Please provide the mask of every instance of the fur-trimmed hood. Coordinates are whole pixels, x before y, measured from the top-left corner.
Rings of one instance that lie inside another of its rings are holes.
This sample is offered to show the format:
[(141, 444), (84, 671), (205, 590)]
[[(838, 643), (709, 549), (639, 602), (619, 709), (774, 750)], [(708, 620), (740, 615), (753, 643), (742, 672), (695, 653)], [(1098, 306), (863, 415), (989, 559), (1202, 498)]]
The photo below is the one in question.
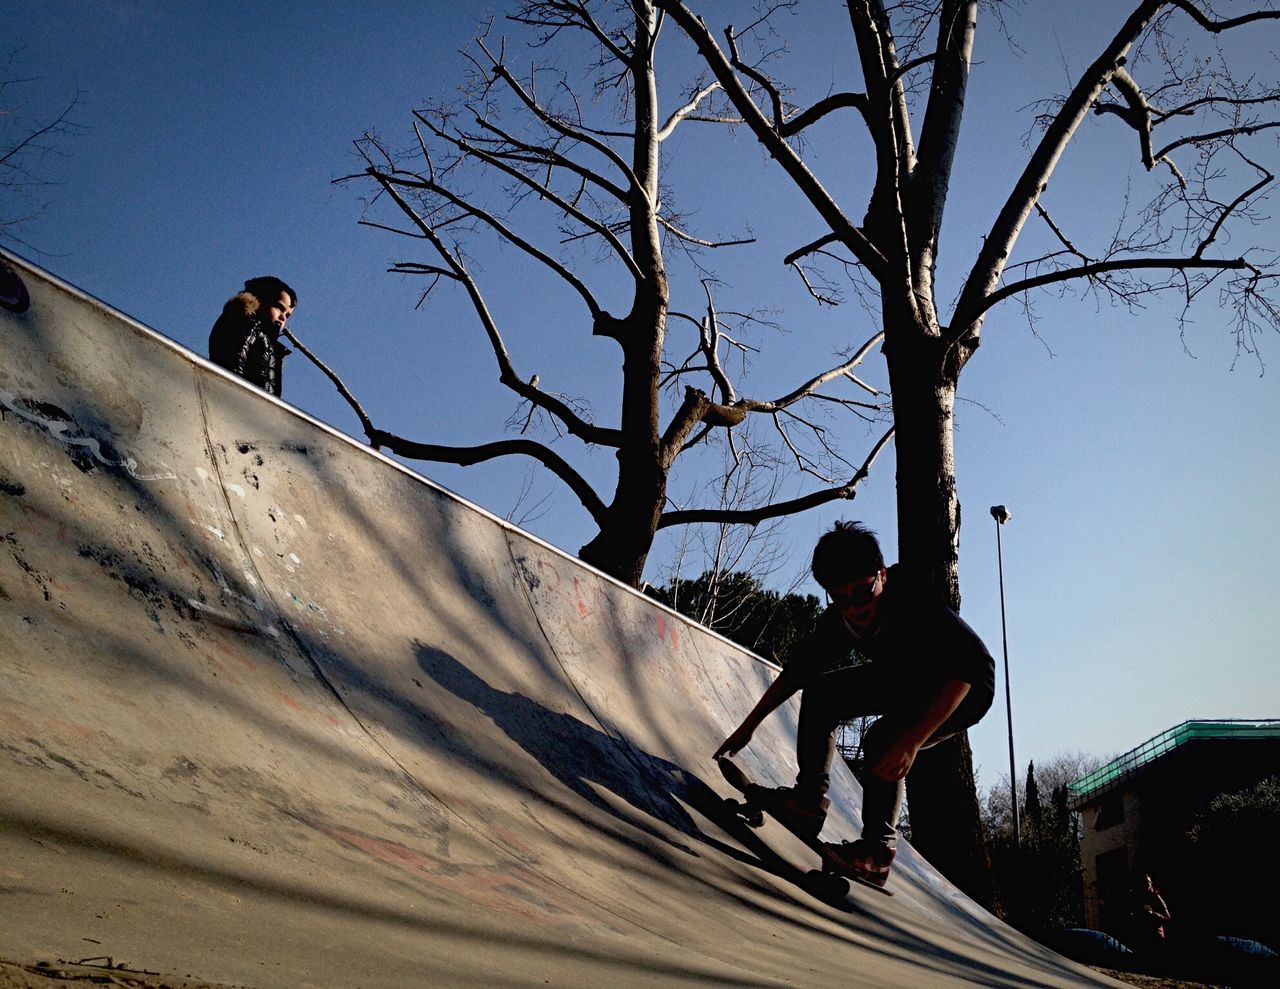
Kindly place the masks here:
[(249, 292), (243, 291), (231, 297), (224, 306), (223, 316), (246, 318), (256, 315), (261, 310), (261, 302), (256, 296)]

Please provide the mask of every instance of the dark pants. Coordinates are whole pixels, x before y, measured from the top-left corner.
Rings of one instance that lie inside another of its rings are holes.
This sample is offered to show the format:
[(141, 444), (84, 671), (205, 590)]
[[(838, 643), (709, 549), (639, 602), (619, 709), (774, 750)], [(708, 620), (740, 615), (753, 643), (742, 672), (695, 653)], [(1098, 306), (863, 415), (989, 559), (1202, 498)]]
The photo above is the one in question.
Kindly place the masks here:
[[(871, 767), (889, 747), (920, 716), (937, 695), (929, 682), (913, 683), (885, 675), (874, 663), (822, 674), (803, 690), (797, 740), (798, 788), (806, 794), (825, 795), (829, 785), (830, 766), (835, 752), (835, 731), (839, 724), (861, 716), (880, 715), (861, 739), (866, 766)], [(897, 828), (905, 794), (905, 780), (882, 781), (867, 771), (863, 785), (863, 839), (890, 849), (896, 848)], [(931, 736), (922, 748), (934, 746), (976, 723), (988, 710), (992, 699), (971, 689), (959, 706)]]

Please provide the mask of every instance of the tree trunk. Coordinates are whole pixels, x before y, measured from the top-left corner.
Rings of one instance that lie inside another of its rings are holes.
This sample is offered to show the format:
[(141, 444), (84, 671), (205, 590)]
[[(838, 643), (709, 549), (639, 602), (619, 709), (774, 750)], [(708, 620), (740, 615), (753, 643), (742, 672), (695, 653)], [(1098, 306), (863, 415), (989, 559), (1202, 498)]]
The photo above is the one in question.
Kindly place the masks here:
[(660, 363), (667, 311), (667, 284), (660, 263), (651, 259), (651, 278), (638, 284), (633, 310), (625, 322), (620, 339), (623, 349), (623, 391), (620, 423), (623, 436), (617, 453), (618, 479), (613, 498), (598, 534), (578, 551), (581, 559), (635, 588), (641, 585), (644, 566), (665, 504), (668, 469), (664, 461), (659, 423), (659, 397)]
[[(958, 543), (960, 508), (956, 493), (953, 447), (953, 416), (959, 365), (935, 333), (913, 329), (907, 338), (895, 333), (886, 344), (896, 429), (899, 560), (923, 574), (958, 609)], [(990, 862), (983, 836), (968, 736), (963, 734), (920, 755), (908, 776), (909, 804), (913, 843), (929, 861), (969, 896), (991, 908)]]
[(665, 504), (669, 462), (664, 457), (659, 419), (659, 387), (669, 296), (658, 217), (660, 157), (657, 80), (652, 58), (659, 19), (651, 1), (638, 0), (632, 4), (635, 28), (635, 60), (631, 64), (636, 136), (631, 155), (636, 185), (629, 192), (631, 250), (638, 270), (632, 307), (617, 337), (623, 350), (623, 387), (620, 422), (622, 438), (617, 454), (619, 469), (616, 491), (598, 535), (579, 550), (580, 558), (633, 587), (640, 587), (645, 563)]
[(619, 451), (619, 483), (606, 519), (596, 536), (579, 550), (579, 558), (634, 588), (640, 586), (647, 555), (651, 547), (660, 514), (665, 502), (666, 474), (655, 463), (630, 463), (641, 458), (628, 456), (625, 448)]

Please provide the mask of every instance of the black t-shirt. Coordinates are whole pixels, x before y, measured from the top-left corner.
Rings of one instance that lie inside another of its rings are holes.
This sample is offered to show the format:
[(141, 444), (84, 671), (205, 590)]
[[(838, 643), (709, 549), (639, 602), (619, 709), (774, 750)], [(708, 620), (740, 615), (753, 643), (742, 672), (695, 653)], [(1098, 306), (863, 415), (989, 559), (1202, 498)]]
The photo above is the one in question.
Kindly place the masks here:
[(829, 606), (821, 616), (815, 630), (789, 649), (780, 678), (800, 689), (855, 650), (864, 659), (880, 666), (890, 682), (901, 682), (904, 691), (912, 691), (928, 684), (940, 684), (955, 678), (970, 684), (972, 693), (982, 695), (988, 704), (994, 693), (994, 660), (980, 638), (931, 588), (916, 580), (898, 564), (890, 568), (877, 611), (877, 626), (867, 634), (857, 635), (848, 627), (837, 607)]

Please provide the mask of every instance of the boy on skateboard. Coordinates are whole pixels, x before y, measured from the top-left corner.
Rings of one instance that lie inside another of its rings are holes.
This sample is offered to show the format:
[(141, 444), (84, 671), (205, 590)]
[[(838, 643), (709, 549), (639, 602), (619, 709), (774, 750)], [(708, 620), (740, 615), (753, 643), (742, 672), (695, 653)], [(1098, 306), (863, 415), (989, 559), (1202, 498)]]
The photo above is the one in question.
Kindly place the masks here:
[[(813, 632), (790, 649), (781, 672), (740, 725), (719, 747), (715, 757), (730, 756), (746, 747), (760, 723), (797, 691), (802, 691), (797, 743), (798, 776), (795, 786), (777, 788), (770, 811), (798, 831), (817, 838), (830, 803), (826, 796), (837, 725), (861, 715), (880, 715), (861, 740), (866, 760), (862, 836), (858, 841), (821, 844), (828, 866), (881, 888), (887, 880), (896, 849), (897, 827), (905, 793), (905, 778), (919, 752), (972, 726), (988, 711), (994, 695), (994, 661), (980, 638), (943, 600), (899, 564), (886, 569), (876, 535), (858, 523), (839, 522), (815, 545), (812, 574), (832, 600)], [(865, 661), (860, 665), (823, 673), (855, 649)]]

